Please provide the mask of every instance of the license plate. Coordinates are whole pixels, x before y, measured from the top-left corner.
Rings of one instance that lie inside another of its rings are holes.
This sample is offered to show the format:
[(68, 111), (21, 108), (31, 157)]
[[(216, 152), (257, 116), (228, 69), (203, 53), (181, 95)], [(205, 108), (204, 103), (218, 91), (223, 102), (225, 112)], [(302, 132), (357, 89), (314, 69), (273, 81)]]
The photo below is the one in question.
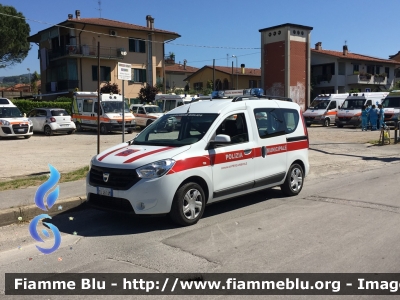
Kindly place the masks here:
[(108, 196), (112, 197), (113, 196), (113, 192), (111, 188), (97, 187), (97, 194), (101, 195)]

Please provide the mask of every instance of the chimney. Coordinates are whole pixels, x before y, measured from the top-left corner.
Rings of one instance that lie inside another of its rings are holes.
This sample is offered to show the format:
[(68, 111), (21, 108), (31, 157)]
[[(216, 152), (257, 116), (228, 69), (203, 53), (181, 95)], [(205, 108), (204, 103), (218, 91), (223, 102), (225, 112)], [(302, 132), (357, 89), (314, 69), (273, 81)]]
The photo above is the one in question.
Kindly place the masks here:
[(315, 45), (315, 50), (322, 50), (322, 42), (317, 42)]
[(348, 48), (347, 45), (344, 45), (343, 48), (343, 55), (346, 56), (347, 56), (348, 52)]
[(80, 10), (76, 10), (75, 13), (76, 19), (80, 20)]
[(147, 15), (146, 18), (147, 23), (147, 27), (151, 29), (154, 29), (154, 18), (151, 17), (151, 15)]
[(68, 14), (68, 20), (74, 19), (73, 18), (73, 14)]
[(183, 63), (184, 61), (183, 67), (185, 71), (186, 69), (186, 65), (187, 61), (185, 58), (184, 60)]

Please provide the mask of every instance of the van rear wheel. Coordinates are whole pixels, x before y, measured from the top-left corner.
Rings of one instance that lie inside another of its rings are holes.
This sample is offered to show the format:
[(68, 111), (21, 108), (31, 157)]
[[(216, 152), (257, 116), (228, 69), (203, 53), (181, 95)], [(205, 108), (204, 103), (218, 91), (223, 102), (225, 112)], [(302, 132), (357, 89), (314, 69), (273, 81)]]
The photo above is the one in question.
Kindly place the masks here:
[(183, 226), (188, 226), (197, 223), (202, 216), (204, 212), (205, 206), (205, 196), (204, 192), (202, 188), (199, 184), (193, 182), (189, 182), (180, 187), (175, 194), (169, 215), (173, 222)]
[(302, 189), (303, 185), (304, 177), (304, 171), (302, 167), (298, 164), (297, 165), (296, 163), (291, 165), (288, 172), (284, 183), (280, 186), (283, 193), (287, 196), (294, 196), (299, 194)]

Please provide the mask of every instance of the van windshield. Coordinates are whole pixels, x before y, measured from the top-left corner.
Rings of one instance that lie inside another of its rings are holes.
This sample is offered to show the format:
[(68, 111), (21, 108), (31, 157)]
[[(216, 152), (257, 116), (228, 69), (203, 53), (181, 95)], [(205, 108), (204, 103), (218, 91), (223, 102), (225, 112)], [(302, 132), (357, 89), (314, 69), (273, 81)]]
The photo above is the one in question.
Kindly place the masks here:
[[(121, 101), (103, 101), (101, 102), (105, 113), (122, 113), (122, 106), (123, 102)], [(128, 106), (125, 102), (125, 113), (130, 113), (130, 111)]]
[(16, 107), (1, 107), (0, 110), (0, 118), (16, 118), (21, 117), (23, 116), (19, 109)]
[(346, 99), (342, 107), (342, 109), (349, 109), (347, 110), (354, 109), (361, 109), (365, 102), (365, 99)]
[(145, 145), (164, 146), (177, 147), (194, 144), (202, 139), (219, 114), (167, 114), (158, 119), (142, 131), (132, 142), (134, 145)]
[(382, 106), (388, 108), (386, 107), (395, 108), (400, 108), (400, 97), (390, 97), (383, 100)]
[(314, 99), (309, 108), (312, 109), (325, 109), (327, 108), (330, 101), (331, 100)]

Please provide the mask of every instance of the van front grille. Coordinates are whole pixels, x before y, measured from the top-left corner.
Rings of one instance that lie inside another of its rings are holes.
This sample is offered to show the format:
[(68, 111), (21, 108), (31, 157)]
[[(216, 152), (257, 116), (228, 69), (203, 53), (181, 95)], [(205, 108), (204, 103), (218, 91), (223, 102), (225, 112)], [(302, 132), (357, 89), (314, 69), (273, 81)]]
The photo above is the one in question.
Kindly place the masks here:
[(140, 180), (135, 170), (133, 169), (119, 169), (100, 167), (96, 166), (92, 166), (90, 171), (89, 180), (90, 185), (95, 186), (108, 187), (117, 190), (127, 190), (129, 189)]

